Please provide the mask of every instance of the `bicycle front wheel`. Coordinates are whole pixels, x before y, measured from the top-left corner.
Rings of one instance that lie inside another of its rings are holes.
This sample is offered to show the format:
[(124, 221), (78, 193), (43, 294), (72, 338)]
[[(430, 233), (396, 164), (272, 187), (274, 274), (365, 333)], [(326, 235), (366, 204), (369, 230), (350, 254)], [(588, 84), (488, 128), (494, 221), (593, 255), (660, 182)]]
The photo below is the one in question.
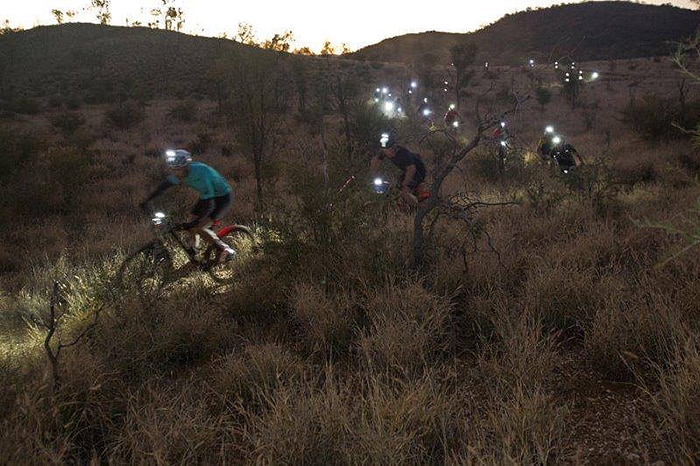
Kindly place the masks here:
[(172, 258), (164, 245), (159, 241), (154, 241), (145, 245), (124, 260), (118, 272), (117, 281), (120, 290), (124, 292), (135, 290), (142, 299), (157, 298), (160, 293), (174, 273)]
[(221, 260), (219, 247), (210, 246), (205, 253), (205, 259), (208, 273), (216, 282), (223, 283), (232, 283), (242, 272), (242, 268), (252, 260), (258, 249), (255, 243), (254, 236), (248, 227), (237, 225), (232, 227), (225, 227), (219, 235), (221, 240), (233, 249), (234, 254), (224, 258)]

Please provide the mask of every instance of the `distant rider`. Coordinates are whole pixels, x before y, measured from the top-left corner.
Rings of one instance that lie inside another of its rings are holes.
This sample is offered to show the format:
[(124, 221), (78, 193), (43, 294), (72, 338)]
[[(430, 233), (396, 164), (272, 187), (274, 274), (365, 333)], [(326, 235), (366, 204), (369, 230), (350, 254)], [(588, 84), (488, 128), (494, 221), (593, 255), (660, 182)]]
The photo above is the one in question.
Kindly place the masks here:
[(191, 211), (191, 220), (180, 226), (190, 234), (191, 240), (190, 244), (194, 244), (197, 234), (206, 241), (215, 245), (220, 249), (219, 260), (223, 260), (227, 257), (233, 255), (234, 251), (222, 241), (218, 237), (209, 227), (215, 222), (221, 219), (229, 210), (232, 204), (233, 193), (231, 187), (224, 177), (211, 167), (201, 162), (193, 162), (191, 154), (187, 151), (182, 149), (165, 151), (165, 161), (171, 172), (147, 198), (140, 206), (145, 209), (153, 198), (158, 196), (171, 187), (177, 185), (182, 182), (199, 193), (199, 198)]
[(421, 156), (396, 143), (394, 135), (389, 133), (385, 133), (381, 135), (380, 142), (379, 153), (372, 158), (370, 162), (370, 172), (377, 178), (380, 174), (380, 170), (382, 162), (385, 157), (401, 170), (402, 174), (399, 183), (402, 199), (407, 206), (412, 208), (417, 206), (418, 202), (428, 198), (429, 194), (425, 181), (426, 175), (426, 168)]
[(543, 135), (539, 140), (537, 144), (537, 149), (540, 156), (545, 160), (552, 160), (562, 172), (567, 173), (583, 163), (583, 159), (573, 145), (564, 141), (563, 137), (554, 133), (554, 129), (550, 126), (546, 127)]

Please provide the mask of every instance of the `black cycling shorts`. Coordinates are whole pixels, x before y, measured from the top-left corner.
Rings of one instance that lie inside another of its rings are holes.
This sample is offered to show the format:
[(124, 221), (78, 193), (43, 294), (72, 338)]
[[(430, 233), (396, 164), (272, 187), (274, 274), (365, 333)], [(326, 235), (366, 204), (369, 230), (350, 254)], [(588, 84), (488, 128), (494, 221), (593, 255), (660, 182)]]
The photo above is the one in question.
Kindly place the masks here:
[(213, 220), (218, 220), (224, 217), (224, 216), (230, 209), (233, 198), (231, 192), (225, 195), (208, 199), (200, 199), (194, 206), (191, 212), (193, 215), (199, 219), (206, 218)]

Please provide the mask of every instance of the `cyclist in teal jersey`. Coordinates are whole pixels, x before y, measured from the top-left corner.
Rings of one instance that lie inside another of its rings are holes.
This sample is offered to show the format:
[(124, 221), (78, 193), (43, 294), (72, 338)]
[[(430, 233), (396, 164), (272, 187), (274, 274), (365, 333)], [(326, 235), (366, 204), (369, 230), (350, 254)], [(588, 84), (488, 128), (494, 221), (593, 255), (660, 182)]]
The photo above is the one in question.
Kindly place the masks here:
[(235, 253), (232, 249), (219, 239), (217, 235), (209, 228), (213, 222), (220, 220), (229, 210), (232, 204), (233, 193), (231, 187), (224, 177), (211, 167), (201, 162), (193, 162), (191, 154), (185, 150), (179, 149), (166, 151), (165, 156), (166, 165), (173, 171), (140, 205), (143, 210), (149, 205), (151, 200), (158, 196), (170, 187), (183, 183), (200, 193), (198, 201), (191, 210), (192, 219), (180, 226), (189, 231), (191, 238), (191, 244), (195, 243), (197, 235), (218, 246), (222, 252), (220, 260)]

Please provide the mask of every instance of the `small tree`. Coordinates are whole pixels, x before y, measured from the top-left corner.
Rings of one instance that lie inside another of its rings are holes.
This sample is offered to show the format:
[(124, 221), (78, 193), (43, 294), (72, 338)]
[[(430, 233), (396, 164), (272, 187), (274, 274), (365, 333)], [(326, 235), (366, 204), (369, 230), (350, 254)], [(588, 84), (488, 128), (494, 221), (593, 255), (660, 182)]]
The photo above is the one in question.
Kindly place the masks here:
[(262, 48), (263, 48), (280, 52), (289, 52), (289, 51), (294, 40), (292, 31), (287, 31), (282, 34), (276, 34), (270, 39), (266, 41), (262, 44)]
[(64, 18), (63, 19), (64, 14), (63, 11), (56, 9), (52, 9), (52, 14), (57, 24), (63, 24)]
[(243, 22), (238, 24), (238, 28), (236, 36), (235, 35), (234, 40), (243, 44), (250, 45), (257, 45), (257, 40), (255, 37), (252, 25), (248, 23)]
[[(412, 255), (412, 261), (415, 267), (421, 267), (424, 262), (425, 246), (425, 225), (432, 212), (440, 207), (440, 193), (443, 182), (466, 155), (478, 146), (484, 132), (499, 123), (502, 117), (511, 111), (506, 111), (498, 118), (484, 119), (477, 115), (478, 124), (473, 138), (463, 146), (458, 146), (456, 140), (448, 136), (454, 145), (454, 149), (450, 155), (440, 159), (433, 173), (433, 179), (430, 188), (431, 196), (419, 205), (414, 220), (414, 231)], [(515, 103), (516, 109), (527, 97), (523, 100)]]
[(110, 4), (111, 0), (91, 0), (91, 8), (96, 9), (96, 17), (101, 25), (107, 25), (110, 23), (111, 19)]
[(544, 108), (551, 100), (551, 91), (547, 88), (542, 86), (538, 86), (535, 91), (536, 100), (540, 105), (541, 109), (544, 110)]
[(61, 386), (61, 377), (59, 369), (59, 361), (60, 355), (63, 349), (78, 344), (81, 339), (91, 330), (97, 325), (98, 319), (102, 308), (97, 308), (93, 315), (94, 319), (91, 323), (76, 335), (73, 335), (70, 341), (63, 341), (63, 327), (62, 323), (65, 319), (67, 312), (64, 299), (61, 293), (61, 288), (58, 282), (54, 282), (53, 285), (49, 308), (45, 314), (40, 317), (31, 317), (34, 323), (47, 331), (44, 341), (44, 349), (50, 364), (53, 383), (53, 392), (57, 393)]
[(281, 126), (284, 113), (288, 105), (289, 93), (288, 73), (282, 59), (283, 55), (271, 51), (267, 53), (260, 53), (246, 57), (232, 57), (223, 65), (228, 72), (223, 74), (230, 80), (228, 87), (232, 92), (229, 101), (229, 118), (235, 129), (235, 137), (253, 159), (256, 184), (256, 209), (261, 213), (264, 208), (264, 197), (265, 168), (268, 156), (274, 152), (278, 130)]
[(450, 52), (452, 61), (452, 69), (454, 72), (454, 88), (456, 103), (459, 108), (461, 96), (461, 89), (467, 87), (474, 73), (468, 70), (474, 63), (478, 49), (476, 45), (468, 41), (464, 41), (450, 48)]

